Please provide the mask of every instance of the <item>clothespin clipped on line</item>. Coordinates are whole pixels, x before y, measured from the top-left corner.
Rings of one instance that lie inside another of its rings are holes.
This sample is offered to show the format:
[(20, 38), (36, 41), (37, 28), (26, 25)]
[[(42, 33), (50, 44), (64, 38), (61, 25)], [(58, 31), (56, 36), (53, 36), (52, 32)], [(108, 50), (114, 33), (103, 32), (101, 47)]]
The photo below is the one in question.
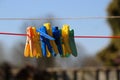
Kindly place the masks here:
[(57, 26), (53, 26), (55, 27), (52, 27), (53, 37), (55, 38), (55, 42), (56, 44), (60, 55), (62, 56), (63, 54), (62, 42), (61, 39), (62, 41), (61, 37), (61, 33)]
[[(45, 23), (43, 26), (36, 30), (37, 29), (33, 26), (29, 26), (26, 30), (27, 34), (14, 33), (4, 32), (0, 32), (0, 34), (7, 35), (23, 36), (27, 36), (24, 52), (24, 56), (27, 57), (35, 58), (44, 57), (50, 57), (54, 56), (59, 55), (62, 57), (69, 57), (71, 54), (76, 57), (78, 55), (77, 52), (76, 46), (74, 38), (111, 38), (120, 39), (120, 36), (74, 36), (74, 30), (69, 28), (69, 25), (63, 25), (63, 26), (60, 30), (57, 26), (51, 27), (50, 23)], [(44, 30), (40, 29), (43, 27), (44, 27)], [(54, 50), (57, 49), (56, 51)]]
[[(53, 56), (55, 56), (55, 54), (52, 47), (50, 43), (50, 40), (46, 38), (43, 36), (40, 37), (41, 39), (40, 38), (41, 42), (42, 46), (41, 44), (42, 48), (43, 56), (46, 57), (46, 56), (49, 57), (52, 55)], [(40, 27), (39, 31), (40, 29), (40, 31), (45, 33), (46, 35), (47, 33), (47, 31), (45, 26), (41, 26), (43, 27)]]
[(41, 47), (40, 43), (41, 45), (40, 40), (40, 33), (36, 32), (36, 28), (31, 26), (27, 28), (27, 34), (30, 36), (27, 36), (25, 47), (24, 54), (25, 57), (34, 57), (39, 58), (37, 57), (42, 57), (42, 52)]
[(36, 28), (34, 27), (28, 27), (26, 31), (27, 31), (27, 33), (29, 36), (27, 38), (24, 52), (24, 56), (27, 57), (37, 57), (35, 58), (44, 57), (50, 57), (54, 56), (53, 57), (59, 54), (62, 57), (67, 57), (71, 55), (72, 53), (76, 58), (77, 54), (77, 51), (74, 39), (74, 34), (73, 30), (72, 33), (70, 29), (69, 31), (69, 25), (63, 25), (62, 29), (61, 30), (57, 28), (59, 27), (51, 27), (51, 24), (50, 23), (46, 23), (44, 24), (43, 25), (43, 26), (36, 30)]

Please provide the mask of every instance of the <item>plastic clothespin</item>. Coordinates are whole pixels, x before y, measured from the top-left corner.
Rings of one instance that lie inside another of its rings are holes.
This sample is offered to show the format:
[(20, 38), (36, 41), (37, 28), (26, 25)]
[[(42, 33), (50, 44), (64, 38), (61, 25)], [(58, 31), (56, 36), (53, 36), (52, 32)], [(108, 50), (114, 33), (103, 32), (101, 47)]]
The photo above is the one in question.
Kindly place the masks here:
[(42, 53), (40, 39), (40, 33), (38, 32), (36, 32), (36, 28), (34, 27), (32, 27), (33, 35), (32, 37), (33, 41), (33, 55), (37, 58), (42, 57)]
[(64, 52), (65, 56), (70, 56), (68, 55), (72, 53), (69, 43), (70, 43), (69, 40), (69, 25), (65, 24), (64, 26), (63, 24), (62, 31), (62, 38), (63, 46), (62, 44), (63, 50), (65, 53)]
[(61, 57), (69, 57), (69, 54), (68, 54), (63, 41), (62, 33), (62, 29), (60, 29), (61, 39), (62, 46), (63, 54)]
[(61, 56), (63, 55), (63, 51), (62, 47), (61, 38), (60, 29), (59, 31), (58, 27), (54, 26), (56, 27), (52, 27), (52, 28), (53, 37), (55, 38), (55, 42), (57, 46), (59, 52)]
[(24, 53), (25, 58), (26, 57), (30, 57), (28, 56), (33, 57), (32, 51), (33, 53), (33, 46), (32, 48), (33, 43), (32, 36), (32, 27), (31, 26), (27, 28), (26, 31), (28, 35), (26, 41)]
[(40, 40), (39, 36), (40, 38), (40, 33), (36, 32), (36, 28), (31, 26), (27, 28), (27, 34), (28, 34), (25, 47), (24, 54), (25, 57), (30, 57), (28, 56), (33, 57), (39, 58), (37, 57), (42, 57), (42, 53), (40, 44)]
[[(55, 54), (50, 43), (49, 39), (45, 38), (42, 34), (40, 37), (41, 41), (42, 52), (44, 57), (50, 57), (52, 53), (52, 56), (55, 56)], [(47, 31), (45, 26), (41, 26), (43, 27), (40, 27), (39, 31), (43, 32), (43, 33), (47, 34)]]
[(47, 34), (46, 34), (38, 29), (36, 31), (40, 33), (40, 35), (45, 37), (46, 38), (50, 40), (55, 40), (55, 39)]
[[(52, 38), (53, 36), (51, 25), (50, 23), (45, 23), (44, 25), (46, 28), (48, 35), (50, 35)], [(55, 53), (58, 54), (58, 51), (57, 46), (54, 40), (50, 40), (50, 43)]]
[(74, 38), (74, 30), (73, 29), (69, 31), (69, 38), (70, 46), (72, 51), (72, 55), (76, 57), (77, 57), (77, 50)]

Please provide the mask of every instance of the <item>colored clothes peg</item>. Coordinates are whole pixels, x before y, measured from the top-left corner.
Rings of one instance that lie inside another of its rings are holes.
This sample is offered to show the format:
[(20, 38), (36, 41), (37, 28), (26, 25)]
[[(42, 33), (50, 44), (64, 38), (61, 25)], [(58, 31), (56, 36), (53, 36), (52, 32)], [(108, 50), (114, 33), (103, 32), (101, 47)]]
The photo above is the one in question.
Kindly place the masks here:
[(27, 35), (28, 35), (26, 41), (24, 53), (25, 58), (26, 57), (34, 57), (38, 58), (43, 56), (46, 57), (56, 56), (57, 53), (59, 53), (61, 57), (69, 57), (70, 55), (71, 54), (76, 57), (77, 55), (77, 50), (74, 38), (74, 32), (73, 28), (72, 30), (69, 30), (69, 25), (63, 25), (62, 29), (58, 29), (58, 27), (55, 27), (57, 26), (51, 28), (51, 27), (50, 23), (45, 23), (44, 26), (43, 26), (36, 30), (36, 28), (31, 26), (26, 29)]
[[(41, 41), (42, 48), (43, 56), (46, 57), (47, 57), (47, 53), (50, 57), (50, 54), (52, 54), (52, 56), (55, 56), (55, 54), (50, 43), (49, 39), (48, 39), (41, 35), (40, 37)], [(47, 33), (45, 26), (41, 26), (43, 27), (40, 27), (39, 31), (40, 29), (40, 31), (45, 33), (46, 35)], [(46, 50), (46, 48), (47, 48), (47, 49)], [(47, 52), (47, 50), (48, 50), (48, 51)]]
[(45, 58), (47, 54), (46, 51), (46, 45), (45, 40), (43, 36), (40, 36), (41, 42), (42, 53)]
[[(64, 54), (60, 57), (69, 57), (70, 55), (71, 54), (67, 53), (63, 40), (63, 37), (61, 36), (61, 42), (63, 53)], [(60, 29), (60, 35), (63, 35), (62, 34), (62, 29)]]
[(71, 54), (72, 53), (69, 43), (69, 25), (63, 25), (62, 30), (62, 34), (61, 32), (62, 35), (63, 47), (64, 50), (66, 55)]
[(24, 53), (25, 58), (26, 57), (30, 57), (28, 56), (33, 57), (33, 53), (32, 55), (33, 50), (32, 45), (33, 45), (32, 36), (32, 27), (30, 27), (32, 26), (28, 27), (26, 31), (28, 35), (26, 41)]
[(28, 56), (33, 57), (39, 58), (37, 57), (42, 57), (42, 53), (40, 44), (40, 40), (39, 36), (40, 38), (40, 33), (36, 32), (36, 28), (34, 27), (28, 27), (27, 30), (27, 34), (28, 34), (25, 47), (24, 56), (26, 57), (30, 57)]
[(69, 36), (70, 40), (69, 38), (70, 46), (72, 51), (72, 55), (76, 57), (77, 57), (77, 50), (74, 38), (74, 30), (73, 29), (69, 31)]
[(61, 38), (60, 29), (59, 31), (58, 27), (52, 27), (52, 28), (53, 37), (55, 38), (55, 42), (57, 46), (59, 52), (61, 56), (63, 55), (63, 51), (62, 47)]
[(36, 58), (41, 57), (42, 57), (42, 53), (40, 40), (40, 33), (38, 32), (36, 32), (36, 28), (34, 27), (32, 27), (33, 33), (33, 37), (32, 35), (33, 41), (33, 54)]
[(38, 29), (36, 31), (40, 33), (40, 36), (44, 36), (46, 38), (50, 40), (55, 40), (55, 39), (47, 34), (46, 34)]
[[(53, 37), (51, 25), (50, 23), (45, 23), (44, 25), (46, 28), (48, 35), (51, 35), (49, 36)], [(50, 40), (50, 43), (55, 53), (58, 54), (58, 51), (57, 46), (54, 40)]]

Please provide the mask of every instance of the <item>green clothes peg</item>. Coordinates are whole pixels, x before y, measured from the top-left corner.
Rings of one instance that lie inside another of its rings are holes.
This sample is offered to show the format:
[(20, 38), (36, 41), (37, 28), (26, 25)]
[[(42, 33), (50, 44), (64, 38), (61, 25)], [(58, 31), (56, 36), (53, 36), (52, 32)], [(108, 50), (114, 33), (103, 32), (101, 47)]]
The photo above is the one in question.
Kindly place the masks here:
[(69, 31), (69, 39), (70, 47), (72, 51), (72, 55), (76, 57), (77, 57), (77, 50), (74, 38), (74, 30), (73, 29)]

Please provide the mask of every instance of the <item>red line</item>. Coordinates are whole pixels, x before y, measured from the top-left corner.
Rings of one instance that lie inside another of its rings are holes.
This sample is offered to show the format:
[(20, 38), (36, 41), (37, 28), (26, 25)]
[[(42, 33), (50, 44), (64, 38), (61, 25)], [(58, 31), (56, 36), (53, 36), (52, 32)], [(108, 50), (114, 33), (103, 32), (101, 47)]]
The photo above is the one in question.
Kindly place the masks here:
[(120, 36), (73, 36), (76, 38), (120, 38)]
[(16, 33), (10, 33), (4, 32), (0, 32), (0, 34), (7, 35), (11, 35), (22, 36), (28, 36), (28, 34), (24, 34)]
[[(120, 38), (120, 36), (74, 36), (74, 38)], [(28, 34), (15, 33), (2, 32), (0, 32), (0, 34), (6, 35), (10, 35), (23, 36), (28, 36)]]

